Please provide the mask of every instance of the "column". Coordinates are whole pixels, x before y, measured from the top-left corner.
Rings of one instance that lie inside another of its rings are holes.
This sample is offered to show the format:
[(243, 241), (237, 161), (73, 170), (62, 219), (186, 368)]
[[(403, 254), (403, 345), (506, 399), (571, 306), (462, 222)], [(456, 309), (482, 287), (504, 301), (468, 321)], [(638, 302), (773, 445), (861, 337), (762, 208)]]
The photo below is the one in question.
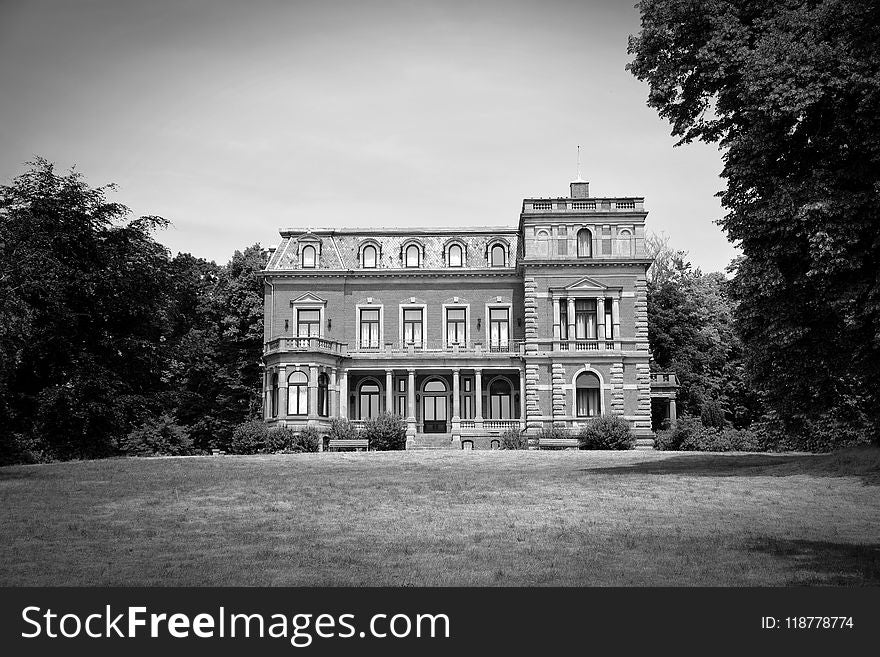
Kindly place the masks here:
[(483, 391), (482, 384), (482, 378), (481, 369), (475, 369), (475, 428), (483, 428), (482, 403), (482, 395)]
[(309, 402), (308, 417), (311, 419), (318, 417), (318, 370), (316, 365), (309, 365), (309, 375), (308, 388)]
[(525, 369), (519, 371), (520, 406), (520, 429), (524, 431), (526, 427), (526, 399), (525, 376)]
[(342, 418), (348, 418), (348, 373), (346, 370), (342, 370), (339, 388), (339, 416)]
[(460, 406), (460, 371), (457, 367), (452, 370), (453, 376), (452, 425), (452, 438), (454, 442), (460, 442), (461, 427)]
[[(553, 338), (557, 341), (561, 339), (561, 330), (560, 323), (561, 319), (560, 306), (561, 300), (552, 297), (553, 315)], [(553, 348), (556, 348), (555, 344)]]
[(389, 369), (385, 369), (385, 375), (386, 407), (385, 409), (386, 413), (393, 413), (394, 410), (393, 405), (393, 370)]
[(605, 329), (605, 298), (598, 298), (596, 306), (597, 308), (597, 332), (598, 346), (600, 350), (604, 350), (606, 347), (605, 338), (606, 340)]
[(278, 418), (281, 419), (286, 418), (288, 405), (288, 395), (287, 366), (281, 366), (278, 371), (279, 380), (278, 403)]
[(263, 393), (262, 397), (263, 407), (263, 419), (266, 420), (271, 417), (270, 398), (271, 390), (271, 379), (268, 370), (264, 370), (263, 377)]
[(569, 297), (567, 300), (567, 310), (568, 332), (568, 340), (574, 340), (576, 336), (575, 329), (575, 301), (573, 297)]
[(328, 416), (331, 417), (338, 415), (339, 405), (337, 378), (337, 368), (329, 368), (328, 400), (327, 399)]
[[(620, 337), (620, 317), (619, 298), (612, 298), (612, 337), (616, 342)], [(621, 345), (615, 344), (615, 348), (622, 348)]]
[(407, 434), (408, 440), (415, 437), (416, 433), (415, 400), (415, 369), (408, 369), (407, 392), (408, 406), (407, 429)]
[(677, 419), (677, 415), (676, 398), (669, 398), (669, 416), (670, 426), (675, 426)]

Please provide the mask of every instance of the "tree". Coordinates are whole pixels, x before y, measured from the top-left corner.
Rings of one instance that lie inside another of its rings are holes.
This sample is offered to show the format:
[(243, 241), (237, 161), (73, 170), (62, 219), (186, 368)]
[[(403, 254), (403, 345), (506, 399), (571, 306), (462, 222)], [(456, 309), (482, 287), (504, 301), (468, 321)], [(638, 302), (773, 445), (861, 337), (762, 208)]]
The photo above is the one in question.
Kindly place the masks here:
[(731, 283), (723, 273), (704, 274), (687, 262), (687, 252), (670, 248), (668, 238), (649, 235), (647, 239), (653, 263), (648, 273), (648, 329), (652, 355), (652, 367), (658, 370), (673, 370), (681, 386), (678, 392), (679, 411), (684, 414), (699, 415), (704, 405), (716, 400), (725, 415), (738, 427), (747, 426), (762, 414), (758, 396), (746, 381), (743, 365), (743, 347), (734, 330), (733, 316), (737, 306), (731, 295)]
[(757, 0), (642, 0), (640, 34), (630, 38), (631, 72), (650, 86), (648, 104), (669, 120), (680, 144), (700, 140), (721, 145), (727, 187), (720, 195), (727, 214), (718, 222), (744, 254), (735, 265), (731, 294), (736, 301), (736, 327), (746, 349), (746, 372), (784, 428), (794, 433), (808, 433), (827, 421), (880, 436), (880, 388), (875, 381), (880, 367), (880, 208), (880, 5), (856, 0), (814, 0), (796, 3), (768, 3)]
[(113, 453), (115, 440), (156, 409), (155, 394), (162, 389), (163, 367), (160, 340), (166, 325), (167, 251), (152, 239), (151, 232), (167, 223), (160, 217), (129, 218), (129, 209), (106, 198), (112, 186), (90, 188), (76, 171), (59, 176), (48, 161), (39, 159), (29, 164), (29, 170), (0, 189), (0, 391), (0, 452), (15, 452), (13, 442), (25, 438), (38, 441), (43, 452), (56, 458), (89, 457)]
[(189, 329), (179, 337), (175, 375), (175, 391), (180, 421), (189, 427), (195, 444), (200, 449), (228, 446), (234, 427), (246, 420), (258, 418), (261, 406), (260, 379), (263, 336), (263, 285), (261, 273), (265, 263), (260, 245), (254, 245), (242, 251), (236, 251), (229, 263), (222, 267), (186, 256), (178, 256), (184, 287), (193, 286), (197, 291), (198, 305), (191, 318), (181, 315), (181, 323)]

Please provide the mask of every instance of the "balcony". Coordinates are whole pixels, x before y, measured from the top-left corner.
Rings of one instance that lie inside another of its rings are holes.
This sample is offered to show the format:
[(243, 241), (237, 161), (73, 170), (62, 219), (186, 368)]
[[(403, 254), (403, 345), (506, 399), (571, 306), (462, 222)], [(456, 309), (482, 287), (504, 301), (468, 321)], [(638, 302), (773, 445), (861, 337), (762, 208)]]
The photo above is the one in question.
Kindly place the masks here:
[(592, 213), (637, 212), (644, 212), (644, 197), (629, 197), (607, 198), (590, 197), (583, 199), (561, 198), (546, 198), (524, 199), (522, 211), (524, 214), (569, 213), (581, 213), (588, 212)]
[(650, 377), (651, 387), (660, 389), (667, 388), (678, 388), (679, 386), (675, 372), (651, 372)]
[(414, 356), (431, 355), (454, 356), (495, 356), (516, 355), (524, 353), (524, 344), (522, 340), (512, 340), (485, 344), (480, 342), (448, 343), (441, 341), (426, 341), (418, 343), (404, 343), (390, 342), (383, 345), (375, 344), (344, 343), (324, 338), (312, 337), (283, 337), (273, 339), (264, 345), (264, 356), (276, 353), (307, 352), (317, 352), (340, 356), (362, 357), (379, 356)]
[(501, 342), (491, 342), (487, 344), (479, 342), (472, 342), (452, 343), (440, 341), (425, 341), (418, 343), (386, 343), (384, 349), (354, 345), (350, 345), (349, 350), (352, 354), (375, 353), (383, 353), (393, 355), (414, 355), (418, 354), (467, 355), (519, 354), (523, 352), (523, 340), (509, 340)]
[(619, 338), (598, 340), (594, 339), (555, 340), (539, 340), (535, 343), (538, 351), (586, 352), (623, 351), (647, 350), (648, 344), (646, 340), (636, 340), (632, 338)]
[(283, 337), (274, 339), (264, 344), (264, 356), (275, 353), (286, 352), (318, 352), (339, 355), (345, 355), (345, 344), (324, 338), (314, 337)]

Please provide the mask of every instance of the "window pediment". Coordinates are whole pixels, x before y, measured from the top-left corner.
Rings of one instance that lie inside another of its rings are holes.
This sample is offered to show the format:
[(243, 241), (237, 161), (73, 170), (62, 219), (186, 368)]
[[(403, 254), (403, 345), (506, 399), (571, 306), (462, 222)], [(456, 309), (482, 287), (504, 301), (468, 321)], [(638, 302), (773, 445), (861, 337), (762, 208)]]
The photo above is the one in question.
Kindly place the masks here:
[(291, 300), (291, 305), (304, 304), (315, 304), (326, 305), (327, 300), (322, 298), (311, 292), (308, 292), (296, 298)]

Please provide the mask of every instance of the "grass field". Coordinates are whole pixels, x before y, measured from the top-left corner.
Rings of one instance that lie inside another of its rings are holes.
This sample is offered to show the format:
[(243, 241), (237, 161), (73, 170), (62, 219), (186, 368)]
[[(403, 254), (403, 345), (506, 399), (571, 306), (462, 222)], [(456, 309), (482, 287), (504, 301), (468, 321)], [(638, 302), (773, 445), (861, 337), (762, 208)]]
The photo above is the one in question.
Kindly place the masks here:
[(857, 450), (834, 455), (711, 454), (635, 452), (417, 452), (138, 459), (125, 459), (0, 468), (0, 585), (693, 585), (880, 584), (880, 450)]

